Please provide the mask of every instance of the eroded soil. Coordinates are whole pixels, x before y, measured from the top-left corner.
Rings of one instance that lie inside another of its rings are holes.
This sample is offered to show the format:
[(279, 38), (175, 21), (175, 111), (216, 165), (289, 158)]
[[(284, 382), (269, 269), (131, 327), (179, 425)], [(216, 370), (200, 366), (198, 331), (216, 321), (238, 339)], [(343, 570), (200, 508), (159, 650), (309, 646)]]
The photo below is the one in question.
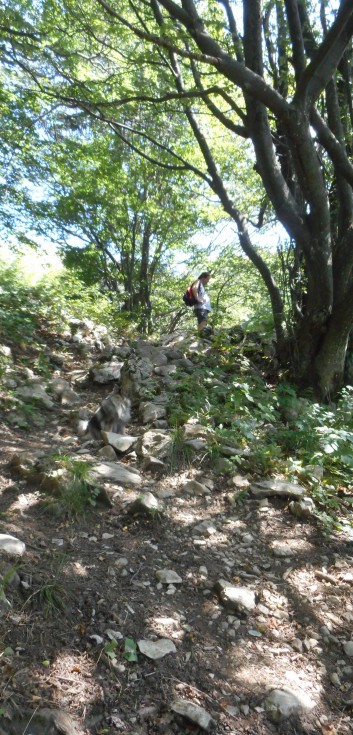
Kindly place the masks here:
[[(187, 699), (202, 706), (213, 718), (217, 735), (248, 733), (265, 735), (306, 732), (328, 735), (352, 732), (353, 659), (344, 654), (343, 644), (352, 639), (353, 544), (341, 535), (327, 540), (315, 521), (299, 521), (289, 512), (287, 499), (269, 499), (267, 507), (246, 495), (241, 503), (231, 504), (235, 486), (229, 478), (218, 476), (196, 454), (191, 467), (176, 468), (159, 479), (145, 473), (143, 488), (162, 498), (163, 510), (151, 517), (129, 516), (128, 505), (138, 494), (136, 490), (106, 486), (113, 503), (112, 509), (98, 505), (76, 519), (48, 514), (39, 489), (14, 476), (7, 464), (14, 453), (60, 450), (75, 454), (82, 446), (61, 406), (44, 413), (45, 428), (27, 431), (2, 425), (0, 532), (14, 535), (27, 545), (12, 586), (6, 588), (6, 596), (13, 606), (1, 615), (1, 724), (3, 732), (39, 735), (34, 715), (42, 707), (61, 709), (71, 715), (73, 720), (60, 733), (162, 735), (203, 732), (170, 710), (174, 699)], [(272, 720), (264, 708), (264, 699), (276, 687), (303, 692), (316, 706), (298, 717)], [(257, 606), (250, 615), (241, 617), (222, 608), (212, 586), (220, 578), (252, 588), (256, 593)], [(154, 661), (137, 651), (137, 661), (129, 661), (124, 655), (127, 640), (167, 638), (175, 643), (176, 652)], [(191, 477), (208, 479), (212, 488), (207, 496), (186, 496), (182, 485)], [(173, 588), (157, 583), (157, 569), (173, 569), (183, 580)], [(83, 391), (83, 402), (98, 403), (104, 390), (91, 386)], [(276, 557), (273, 547), (280, 542), (290, 543), (293, 553), (290, 557)], [(208, 535), (193, 532), (194, 526), (207, 519), (212, 527)], [(142, 433), (136, 416), (128, 433)], [(123, 462), (134, 462), (128, 455)]]

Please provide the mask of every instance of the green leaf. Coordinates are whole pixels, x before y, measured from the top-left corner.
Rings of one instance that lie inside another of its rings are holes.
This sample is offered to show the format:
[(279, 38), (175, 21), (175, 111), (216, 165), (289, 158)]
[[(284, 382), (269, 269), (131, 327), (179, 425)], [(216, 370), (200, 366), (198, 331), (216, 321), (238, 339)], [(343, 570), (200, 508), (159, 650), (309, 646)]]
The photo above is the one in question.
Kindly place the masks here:
[(116, 658), (116, 654), (117, 642), (114, 638), (112, 640), (105, 644), (104, 649), (104, 651), (109, 658), (112, 659)]
[(353, 456), (351, 455), (341, 455), (339, 460), (350, 467), (353, 467)]
[(130, 661), (135, 662), (138, 660), (137, 655), (137, 650), (136, 643), (133, 639), (129, 638), (125, 638), (124, 643), (124, 650), (123, 655), (126, 660)]

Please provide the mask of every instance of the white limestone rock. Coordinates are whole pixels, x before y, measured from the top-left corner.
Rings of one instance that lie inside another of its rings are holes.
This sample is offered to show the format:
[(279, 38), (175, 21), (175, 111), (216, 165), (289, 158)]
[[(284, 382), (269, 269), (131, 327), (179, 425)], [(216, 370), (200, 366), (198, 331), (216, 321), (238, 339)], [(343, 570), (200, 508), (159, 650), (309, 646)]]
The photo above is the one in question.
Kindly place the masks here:
[(176, 647), (172, 640), (166, 639), (160, 639), (156, 641), (146, 640), (139, 640), (137, 644), (140, 651), (142, 653), (147, 657), (153, 660), (157, 660), (162, 658), (169, 654), (176, 653)]
[(171, 706), (172, 711), (188, 720), (190, 722), (196, 725), (207, 732), (210, 732), (215, 726), (215, 722), (206, 710), (190, 701), (180, 699), (174, 701)]
[(18, 557), (22, 557), (25, 552), (26, 548), (25, 543), (21, 541), (15, 537), (7, 534), (0, 534), (0, 554), (4, 554), (9, 556)]

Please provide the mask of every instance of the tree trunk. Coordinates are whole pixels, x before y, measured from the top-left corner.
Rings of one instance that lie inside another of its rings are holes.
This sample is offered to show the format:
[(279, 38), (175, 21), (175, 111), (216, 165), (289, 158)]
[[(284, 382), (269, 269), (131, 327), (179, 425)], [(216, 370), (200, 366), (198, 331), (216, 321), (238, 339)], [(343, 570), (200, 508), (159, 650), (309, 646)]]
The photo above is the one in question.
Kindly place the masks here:
[(344, 372), (347, 347), (352, 325), (353, 301), (351, 288), (339, 305), (335, 307), (329, 322), (327, 331), (322, 341), (316, 357), (315, 364), (319, 394), (324, 400), (333, 399), (344, 383)]
[(347, 334), (329, 329), (315, 362), (315, 366), (317, 375), (317, 390), (319, 398), (326, 401), (334, 399), (343, 385), (345, 362), (349, 333)]

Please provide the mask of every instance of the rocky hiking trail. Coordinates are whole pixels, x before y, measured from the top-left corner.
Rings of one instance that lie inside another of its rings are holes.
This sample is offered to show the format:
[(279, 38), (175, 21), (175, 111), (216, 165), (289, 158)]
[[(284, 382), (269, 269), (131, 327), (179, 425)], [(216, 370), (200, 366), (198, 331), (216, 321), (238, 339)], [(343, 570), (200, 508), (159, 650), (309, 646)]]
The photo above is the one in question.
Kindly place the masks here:
[[(13, 370), (12, 387), (20, 395), (37, 395), (44, 425), (27, 428), (2, 423), (0, 555), (2, 584), (0, 607), (0, 664), (1, 676), (0, 735), (188, 735), (212, 732), (220, 735), (306, 733), (329, 735), (352, 732), (353, 684), (353, 543), (342, 534), (327, 539), (311, 511), (311, 503), (299, 485), (229, 472), (228, 458), (239, 450), (224, 445), (216, 468), (207, 455), (208, 431), (192, 419), (184, 426), (178, 454), (166, 413), (178, 380), (194, 370), (195, 356), (212, 354), (212, 342), (176, 333), (158, 342), (113, 343), (88, 324), (77, 324), (74, 338), (69, 334), (52, 344), (53, 375), (45, 381), (28, 368), (24, 375)], [(104, 442), (94, 442), (84, 435), (85, 422), (116, 381), (133, 402), (133, 419), (125, 437), (105, 435)], [(72, 459), (90, 463), (89, 483), (95, 490), (93, 507), (83, 514), (64, 516), (58, 511), (72, 468)], [(55, 471), (47, 458), (65, 456), (66, 468)]]

